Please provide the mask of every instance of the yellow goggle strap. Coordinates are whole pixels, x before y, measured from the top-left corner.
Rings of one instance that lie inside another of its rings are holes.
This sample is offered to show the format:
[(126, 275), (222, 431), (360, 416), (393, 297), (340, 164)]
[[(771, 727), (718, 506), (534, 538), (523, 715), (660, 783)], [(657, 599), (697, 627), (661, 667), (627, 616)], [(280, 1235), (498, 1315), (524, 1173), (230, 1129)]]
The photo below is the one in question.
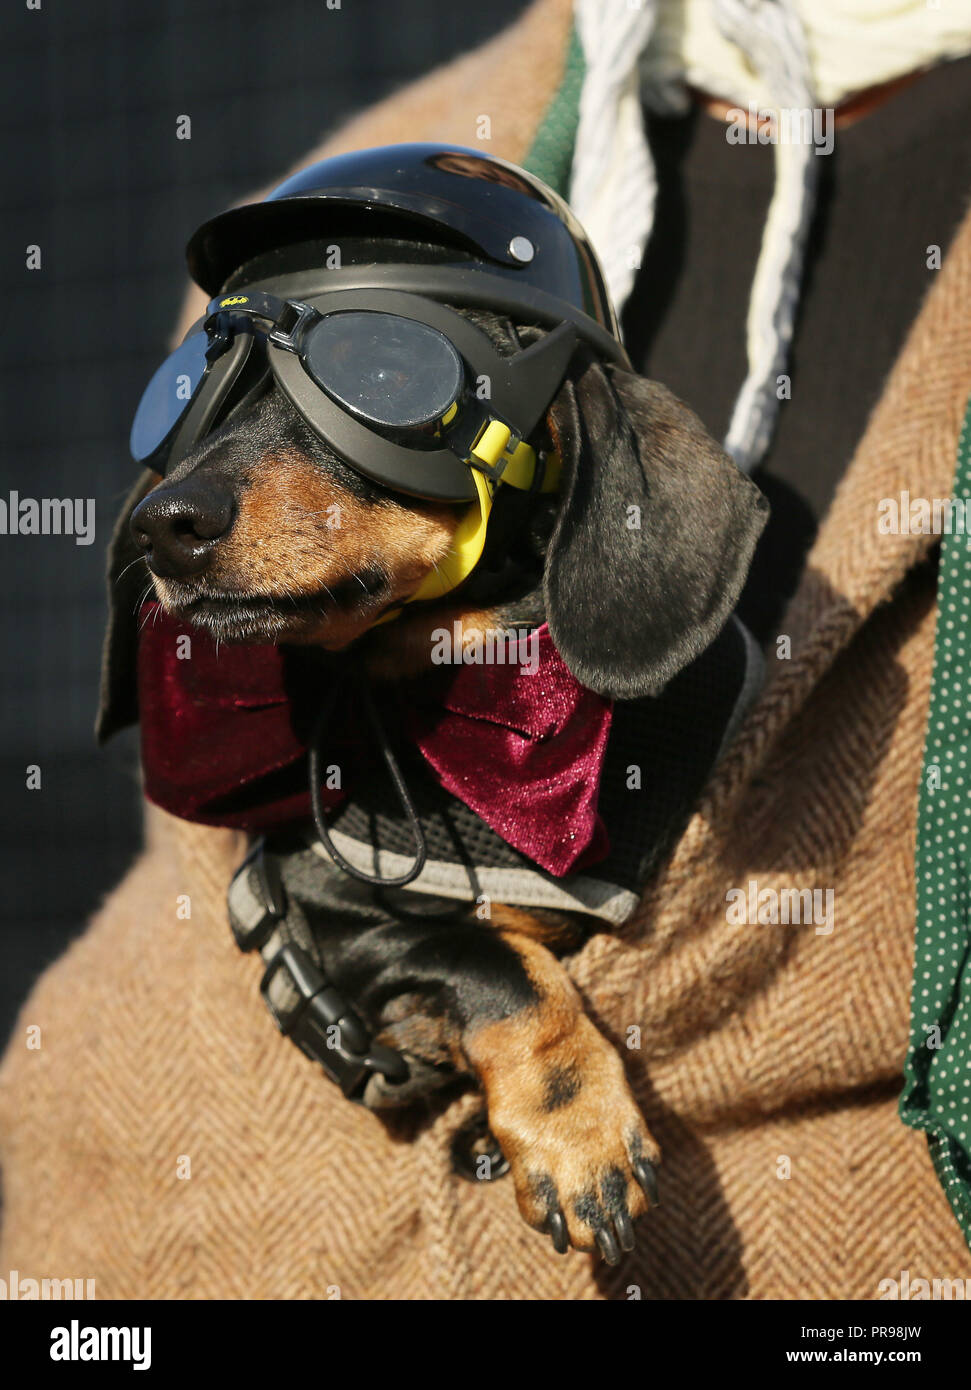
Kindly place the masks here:
[[(477, 501), (471, 505), (457, 527), (449, 553), (426, 577), (406, 603), (439, 598), (459, 586), (472, 572), (482, 555), (493, 498), (494, 486), (479, 469), (472, 467), (471, 471), (477, 491)], [(472, 450), (473, 457), (493, 466), (505, 456), (501, 482), (522, 490), (531, 490), (537, 464), (536, 452), (521, 440), (510, 453), (505, 453), (510, 431), (497, 420), (488, 424)], [(543, 493), (555, 492), (559, 486), (561, 468), (558, 453), (546, 454), (544, 472), (539, 491)], [(394, 620), (403, 609), (396, 608), (383, 615), (372, 626)]]
[(440, 597), (455, 588), (470, 574), (481, 557), (486, 538), (488, 521), (492, 504), (492, 486), (482, 473), (473, 468), (472, 473), (478, 496), (477, 502), (470, 506), (457, 527), (449, 554), (428, 574), (408, 601), (412, 602)]

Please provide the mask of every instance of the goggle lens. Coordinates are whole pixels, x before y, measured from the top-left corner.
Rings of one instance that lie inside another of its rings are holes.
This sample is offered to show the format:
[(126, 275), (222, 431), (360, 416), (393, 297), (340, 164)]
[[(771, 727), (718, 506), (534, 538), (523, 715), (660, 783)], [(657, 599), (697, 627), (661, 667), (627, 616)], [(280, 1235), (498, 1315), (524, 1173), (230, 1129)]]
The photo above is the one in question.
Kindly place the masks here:
[(135, 461), (140, 463), (152, 456), (166, 440), (186, 410), (206, 371), (206, 351), (209, 341), (205, 332), (197, 332), (187, 339), (160, 366), (145, 389), (135, 414), (130, 436), (130, 450)]
[(408, 318), (371, 311), (346, 311), (327, 315), (311, 330), (302, 352), (305, 368), (320, 387), (341, 406), (365, 422), (394, 430), (422, 429), (439, 421), (463, 390), (464, 366), (454, 346), (437, 330)]

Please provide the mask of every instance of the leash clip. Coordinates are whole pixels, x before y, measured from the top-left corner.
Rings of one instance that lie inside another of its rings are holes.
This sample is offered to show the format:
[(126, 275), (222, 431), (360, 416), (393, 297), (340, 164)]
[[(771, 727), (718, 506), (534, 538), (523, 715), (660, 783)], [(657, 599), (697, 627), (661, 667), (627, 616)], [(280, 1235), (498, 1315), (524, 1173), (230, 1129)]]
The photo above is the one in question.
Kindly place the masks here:
[(229, 890), (228, 902), (230, 922), (236, 942), (242, 950), (273, 951), (259, 987), (265, 1003), (282, 1034), (290, 1038), (310, 1060), (318, 1062), (329, 1079), (339, 1085), (346, 1098), (360, 1103), (369, 1078), (377, 1072), (393, 1085), (409, 1079), (409, 1065), (397, 1050), (372, 1042), (367, 1026), (353, 1007), (325, 976), (306, 950), (277, 930), (288, 914), (286, 894), (275, 857), (265, 852), (265, 841), (260, 837), (235, 874)]
[[(377, 1072), (393, 1083), (401, 1083), (408, 1078), (408, 1067), (399, 1052), (373, 1043), (361, 1018), (316, 966), (308, 954), (295, 943), (288, 943), (273, 957), (263, 977), (260, 988), (265, 1002), (282, 1033), (293, 1041), (309, 1059), (318, 1062), (330, 1080), (339, 1085), (347, 1099), (360, 1100), (370, 1075)], [(273, 999), (274, 985), (283, 970), (299, 996), (296, 1006), (285, 1006)]]

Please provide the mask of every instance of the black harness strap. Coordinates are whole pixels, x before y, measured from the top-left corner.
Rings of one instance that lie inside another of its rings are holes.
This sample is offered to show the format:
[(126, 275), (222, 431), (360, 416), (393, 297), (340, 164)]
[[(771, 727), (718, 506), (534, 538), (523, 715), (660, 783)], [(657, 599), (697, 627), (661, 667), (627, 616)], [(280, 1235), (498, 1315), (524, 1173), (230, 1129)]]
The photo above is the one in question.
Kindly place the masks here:
[(374, 1043), (360, 1015), (327, 978), (309, 950), (298, 940), (276, 858), (266, 850), (262, 837), (256, 841), (232, 880), (227, 899), (231, 929), (241, 951), (259, 950), (267, 966), (260, 986), (262, 997), (278, 1028), (310, 1059), (317, 1062), (348, 1098), (363, 1104), (367, 1082), (378, 1073), (394, 1086), (408, 1079), (408, 1063), (399, 1051)]

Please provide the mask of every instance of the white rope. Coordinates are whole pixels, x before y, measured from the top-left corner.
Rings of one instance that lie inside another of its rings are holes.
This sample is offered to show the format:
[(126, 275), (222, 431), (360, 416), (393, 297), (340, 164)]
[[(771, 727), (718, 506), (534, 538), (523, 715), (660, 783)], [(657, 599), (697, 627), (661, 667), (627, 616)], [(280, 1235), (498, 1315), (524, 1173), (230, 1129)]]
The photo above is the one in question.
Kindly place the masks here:
[[(619, 313), (631, 290), (653, 224), (657, 189), (655, 172), (643, 125), (642, 102), (655, 112), (670, 114), (688, 107), (688, 83), (723, 99), (786, 112), (811, 112), (819, 103), (818, 90), (828, 106), (852, 93), (939, 61), (971, 52), (971, 9), (943, 0), (793, 0), (574, 0), (574, 14), (586, 65), (569, 198), (601, 259), (610, 294)], [(775, 184), (752, 285), (746, 327), (747, 371), (724, 442), (740, 468), (751, 471), (768, 450), (779, 408), (779, 378), (784, 375), (797, 311), (806, 240), (814, 205), (817, 154), (810, 139), (774, 143)]]
[[(817, 157), (812, 142), (803, 140), (775, 144), (775, 185), (752, 286), (747, 322), (748, 373), (738, 396), (724, 444), (740, 468), (751, 472), (769, 447), (779, 407), (779, 380), (785, 371), (798, 303), (806, 241), (814, 204)], [(796, 112), (810, 111), (815, 107), (803, 27), (789, 0), (714, 0), (715, 17), (722, 32), (744, 51), (771, 91), (773, 108)]]
[(657, 0), (633, 6), (628, 0), (575, 0), (574, 15), (587, 69), (581, 94), (569, 201), (596, 249), (618, 314), (630, 292), (653, 224), (657, 176), (643, 130), (638, 62), (649, 41), (656, 20)]
[[(575, 18), (586, 64), (569, 200), (598, 252), (613, 301), (619, 313), (630, 292), (653, 224), (657, 188), (654, 167), (643, 127), (642, 99), (655, 109), (671, 111), (687, 98), (683, 86), (671, 72), (642, 92), (640, 64), (656, 25), (658, 0), (575, 0)], [(806, 232), (812, 208), (813, 152), (810, 146), (776, 144), (776, 185), (754, 280), (747, 328), (748, 374), (737, 401), (725, 445), (740, 467), (751, 470), (768, 447), (778, 405), (775, 380), (783, 371), (792, 334)], [(779, 106), (813, 107), (805, 45), (800, 24), (788, 0), (712, 0), (719, 28), (739, 46), (766, 81)]]

